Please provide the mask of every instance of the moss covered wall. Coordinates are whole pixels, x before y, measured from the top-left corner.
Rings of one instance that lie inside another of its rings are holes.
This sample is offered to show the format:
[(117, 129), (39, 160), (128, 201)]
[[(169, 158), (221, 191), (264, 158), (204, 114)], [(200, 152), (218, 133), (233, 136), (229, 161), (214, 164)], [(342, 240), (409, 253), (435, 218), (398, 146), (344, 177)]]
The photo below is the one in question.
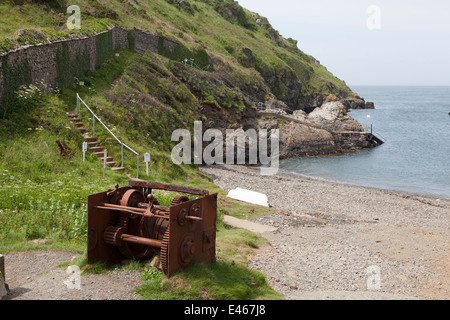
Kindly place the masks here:
[(159, 35), (136, 29), (128, 30), (119, 27), (115, 27), (110, 30), (86, 38), (65, 40), (47, 44), (24, 47), (9, 52), (0, 57), (0, 103), (4, 102), (22, 85), (36, 84), (43, 81), (46, 85), (48, 90), (73, 86), (76, 80), (83, 76), (86, 71), (95, 69), (112, 56), (115, 51), (121, 49), (130, 49), (140, 53), (149, 51), (163, 55), (171, 59), (178, 60), (186, 58), (193, 58), (197, 64), (203, 66), (209, 63), (209, 58), (205, 50), (201, 48), (192, 51), (172, 40), (164, 38)]
[(6, 103), (12, 101), (14, 92), (19, 89), (19, 87), (23, 85), (27, 85), (31, 84), (32, 80), (32, 68), (27, 58), (23, 59), (13, 65), (8, 65), (8, 56), (3, 56), (1, 60), (2, 70), (3, 100)]

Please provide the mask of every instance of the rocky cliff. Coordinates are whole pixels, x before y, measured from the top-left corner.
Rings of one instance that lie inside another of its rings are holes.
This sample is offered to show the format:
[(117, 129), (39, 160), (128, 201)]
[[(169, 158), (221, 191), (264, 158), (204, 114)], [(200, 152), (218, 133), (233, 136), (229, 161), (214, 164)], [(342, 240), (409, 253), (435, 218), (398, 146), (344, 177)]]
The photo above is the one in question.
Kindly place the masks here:
[(258, 126), (260, 129), (279, 129), (281, 142), (280, 151), (281, 159), (297, 157), (339, 154), (376, 146), (368, 140), (368, 134), (364, 132), (360, 123), (347, 114), (345, 106), (340, 101), (324, 102), (320, 107), (308, 114), (302, 111), (298, 111), (291, 115), (281, 115), (278, 113), (262, 112)]
[[(134, 109), (142, 115), (151, 113), (160, 114), (158, 107), (165, 112), (153, 126), (164, 127), (165, 132), (188, 125), (187, 120), (203, 120), (204, 129), (215, 128), (223, 130), (230, 128), (280, 128), (284, 157), (335, 153), (367, 146), (359, 134), (343, 137), (342, 132), (362, 132), (361, 126), (345, 113), (350, 108), (373, 107), (332, 74), (313, 57), (301, 51), (296, 40), (283, 38), (271, 25), (267, 19), (245, 9), (233, 0), (151, 0), (116, 0), (95, 2), (79, 0), (82, 16), (82, 29), (68, 31), (65, 22), (67, 1), (59, 0), (57, 5), (28, 3), (7, 8), (20, 19), (25, 11), (30, 15), (44, 16), (38, 32), (27, 32), (26, 27), (9, 38), (7, 33), (0, 36), (0, 50), (17, 47), (13, 51), (4, 50), (0, 67), (0, 91), (14, 107), (14, 92), (20, 85), (45, 80), (48, 87), (73, 88), (86, 71), (96, 69), (118, 49), (130, 49), (143, 55), (154, 54), (140, 60), (135, 70), (129, 70), (135, 82), (125, 77), (109, 90), (100, 93), (115, 111), (125, 109), (133, 124), (147, 128), (141, 119), (134, 117)], [(155, 131), (155, 139), (160, 139)]]

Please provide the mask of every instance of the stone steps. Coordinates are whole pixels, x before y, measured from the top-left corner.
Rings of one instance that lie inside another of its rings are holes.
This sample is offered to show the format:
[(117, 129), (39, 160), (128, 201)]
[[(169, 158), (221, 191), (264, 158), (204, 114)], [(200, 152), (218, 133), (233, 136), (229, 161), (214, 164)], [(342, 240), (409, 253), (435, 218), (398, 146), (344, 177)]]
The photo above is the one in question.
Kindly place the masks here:
[[(89, 135), (86, 129), (84, 128), (83, 123), (74, 110), (67, 113), (70, 120), (75, 126), (83, 135), (84, 138), (87, 143), (88, 147), (88, 151), (94, 153), (103, 163), (104, 159), (104, 152), (105, 148), (99, 144), (97, 138)], [(117, 166), (117, 164), (113, 157), (108, 155), (106, 159), (106, 165), (112, 169), (110, 170), (121, 172), (125, 171), (124, 167)]]
[(95, 153), (99, 152), (103, 152), (104, 151), (104, 147), (103, 146), (99, 146), (97, 145), (93, 147), (88, 147), (88, 150), (91, 152)]

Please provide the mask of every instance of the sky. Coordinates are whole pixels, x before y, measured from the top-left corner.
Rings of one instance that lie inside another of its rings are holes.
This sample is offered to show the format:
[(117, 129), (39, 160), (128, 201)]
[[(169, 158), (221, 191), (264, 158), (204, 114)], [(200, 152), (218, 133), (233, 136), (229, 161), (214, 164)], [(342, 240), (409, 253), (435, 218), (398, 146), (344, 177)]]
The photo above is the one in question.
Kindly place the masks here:
[(298, 47), (304, 52), (314, 57), (331, 72), (351, 86), (366, 85), (403, 85), (430, 86), (437, 85), (450, 86), (450, 1), (446, 0), (338, 0), (275, 0), (238, 0), (240, 5), (267, 18), (271, 24), (283, 37), (298, 40)]

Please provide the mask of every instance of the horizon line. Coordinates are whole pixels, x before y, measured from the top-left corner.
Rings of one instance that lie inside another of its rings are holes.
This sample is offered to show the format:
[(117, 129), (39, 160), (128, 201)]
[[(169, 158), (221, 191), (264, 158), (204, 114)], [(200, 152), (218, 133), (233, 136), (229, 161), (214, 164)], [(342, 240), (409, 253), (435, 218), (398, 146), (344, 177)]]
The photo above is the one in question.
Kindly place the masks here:
[(411, 84), (348, 84), (346, 85), (350, 87), (355, 86), (377, 86), (382, 87), (380, 86), (389, 87), (431, 87), (450, 87), (450, 83), (449, 85), (439, 85), (437, 84), (433, 85), (429, 85)]

